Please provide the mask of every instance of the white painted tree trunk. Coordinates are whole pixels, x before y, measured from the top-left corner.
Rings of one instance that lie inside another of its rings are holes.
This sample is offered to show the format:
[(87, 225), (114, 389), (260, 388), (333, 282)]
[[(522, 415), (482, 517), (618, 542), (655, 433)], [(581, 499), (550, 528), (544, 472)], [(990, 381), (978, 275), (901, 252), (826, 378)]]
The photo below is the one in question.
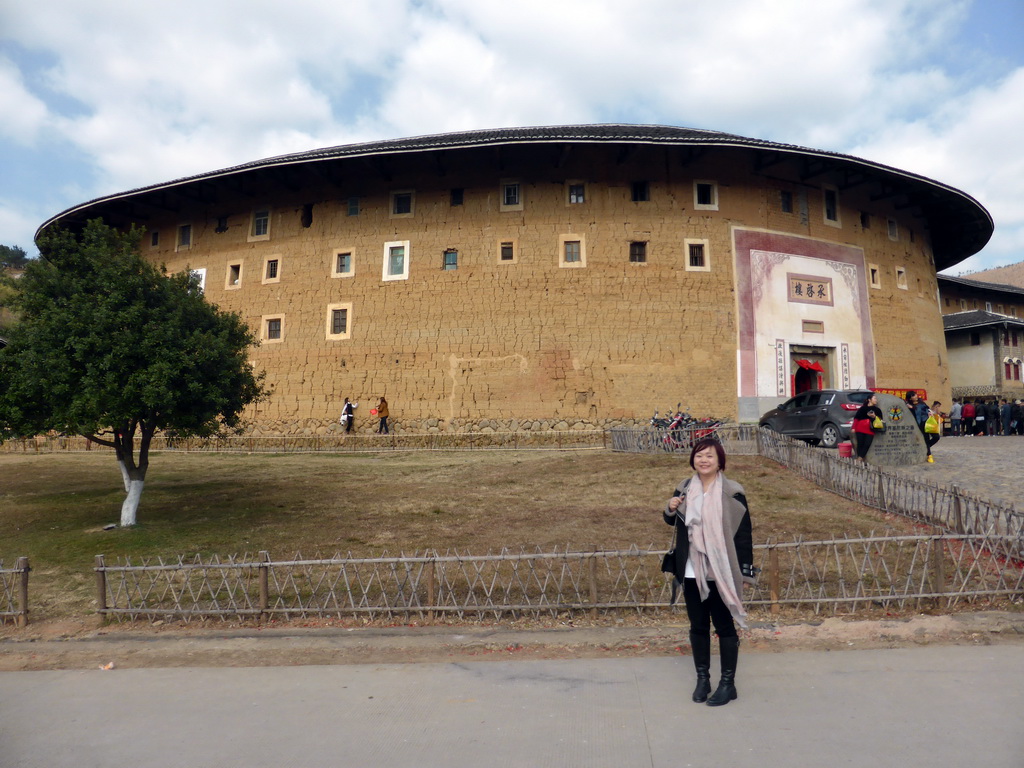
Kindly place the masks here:
[(118, 458), (118, 465), (122, 476), (124, 488), (126, 494), (130, 493), (130, 477), (128, 469), (124, 461)]
[(137, 510), (143, 490), (144, 480), (128, 480), (127, 495), (122, 504), (120, 526), (126, 527), (135, 525), (137, 516)]

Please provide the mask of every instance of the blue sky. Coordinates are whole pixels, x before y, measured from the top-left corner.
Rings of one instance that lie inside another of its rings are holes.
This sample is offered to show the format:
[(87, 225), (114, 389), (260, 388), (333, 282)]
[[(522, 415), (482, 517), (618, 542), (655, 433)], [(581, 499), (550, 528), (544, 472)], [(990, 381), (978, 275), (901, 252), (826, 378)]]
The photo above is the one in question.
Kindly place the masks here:
[(649, 123), (703, 128), (847, 153), (921, 174), (961, 189), (984, 203), (996, 221), (996, 233), (984, 251), (949, 270), (955, 274), (1024, 260), (1024, 155), (1019, 148), (1024, 118), (1024, 0), (719, 0), (713, 4), (691, 0), (536, 0), (348, 0), (177, 0), (172, 6), (128, 0), (0, 0), (0, 243), (30, 250), (35, 229), (52, 214), (99, 196), (283, 153), (356, 142), (476, 128), (610, 122)]

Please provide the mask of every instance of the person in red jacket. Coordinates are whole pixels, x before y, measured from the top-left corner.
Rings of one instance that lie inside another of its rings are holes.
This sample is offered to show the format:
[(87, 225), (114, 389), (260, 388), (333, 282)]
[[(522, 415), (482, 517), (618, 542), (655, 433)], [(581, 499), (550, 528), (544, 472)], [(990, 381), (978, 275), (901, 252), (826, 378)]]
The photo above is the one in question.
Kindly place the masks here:
[(976, 408), (974, 403), (970, 400), (965, 400), (961, 409), (962, 429), (963, 436), (973, 436), (975, 433), (975, 426)]
[(852, 426), (852, 430), (855, 435), (857, 458), (863, 461), (872, 443), (875, 432), (873, 424), (875, 418), (882, 419), (883, 415), (881, 410), (877, 405), (877, 396), (873, 391), (862, 406), (855, 413)]

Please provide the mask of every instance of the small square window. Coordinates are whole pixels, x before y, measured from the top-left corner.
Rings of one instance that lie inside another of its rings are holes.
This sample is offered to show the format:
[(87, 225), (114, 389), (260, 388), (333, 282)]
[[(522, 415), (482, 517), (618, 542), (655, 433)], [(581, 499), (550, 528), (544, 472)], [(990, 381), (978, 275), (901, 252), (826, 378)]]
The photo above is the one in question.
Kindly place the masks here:
[(896, 267), (896, 283), (898, 288), (902, 290), (908, 290), (907, 274), (905, 268), (901, 267)]
[(877, 265), (869, 265), (869, 282), (871, 287), (876, 288), (881, 288), (880, 270)]
[(358, 216), (360, 213), (360, 198), (356, 196), (348, 197), (347, 212), (347, 216)]
[(631, 198), (633, 202), (648, 202), (650, 199), (649, 181), (633, 181), (631, 187)]
[(694, 181), (694, 206), (696, 210), (718, 210), (718, 196), (717, 183), (710, 181)]
[(446, 249), (443, 254), (442, 270), (456, 270), (458, 267), (458, 251), (455, 249)]
[(150, 247), (158, 247), (159, 245), (160, 235), (159, 231), (153, 231), (151, 234), (151, 238)]
[(277, 259), (271, 259), (267, 261), (266, 268), (267, 266), (265, 278), (269, 279), (273, 279), (277, 278), (278, 274), (278, 265), (279, 263)]
[(575, 204), (583, 204), (585, 201), (585, 184), (578, 182), (574, 182), (567, 185), (568, 197), (568, 202), (570, 205)]
[(326, 338), (333, 341), (349, 339), (351, 335), (352, 303), (328, 304), (326, 318)]
[(968, 310), (967, 309), (967, 302), (966, 300), (961, 298), (959, 301), (959, 306), (962, 311)]
[(277, 255), (265, 257), (262, 284), (280, 282), (281, 257)]
[(225, 288), (230, 290), (239, 288), (241, 284), (243, 264), (240, 262), (228, 264), (227, 268)]
[(825, 223), (835, 226), (840, 225), (838, 189), (825, 186), (823, 189), (823, 210)]
[(516, 246), (515, 241), (502, 241), (499, 243), (498, 256), (499, 262), (512, 263), (516, 261)]
[(571, 234), (559, 236), (559, 266), (565, 268), (582, 268), (586, 266), (586, 252), (585, 243), (580, 235)]
[(343, 250), (334, 252), (334, 258), (332, 266), (332, 277), (352, 276), (354, 270), (353, 253), (348, 250)]
[(413, 213), (413, 208), (414, 204), (413, 195), (411, 191), (392, 192), (392, 216), (401, 217), (411, 216)]
[(270, 209), (257, 209), (253, 211), (251, 218), (250, 233), (248, 239), (250, 241), (255, 241), (268, 240), (270, 236)]
[(870, 215), (866, 212), (862, 211), (860, 214), (860, 224), (862, 229), (866, 230), (870, 229)]
[(521, 185), (518, 181), (512, 180), (503, 180), (500, 185), (500, 211), (519, 211), (523, 210), (523, 198)]
[(686, 239), (684, 243), (686, 263), (686, 271), (710, 271), (710, 256), (707, 240), (696, 240)]
[(262, 319), (262, 341), (270, 343), (275, 343), (283, 341), (284, 325), (284, 315), (265, 315)]
[(228, 216), (221, 216), (217, 218), (217, 223), (214, 231), (219, 234), (222, 233), (227, 232), (229, 227), (228, 222)]
[(179, 225), (178, 231), (178, 235), (176, 247), (179, 249), (189, 249), (192, 243), (192, 228), (191, 224)]
[(981, 343), (980, 334), (979, 332), (972, 332), (970, 335), (970, 342), (971, 346), (980, 346)]
[(450, 192), (450, 205), (453, 207), (462, 206), (464, 202), (464, 188), (453, 188)]
[(632, 263), (646, 263), (647, 259), (647, 242), (641, 241), (635, 241), (630, 243), (629, 250), (629, 261)]
[(384, 259), (382, 280), (386, 281), (401, 280), (409, 279), (409, 240), (384, 243)]
[(890, 240), (894, 241), (898, 241), (898, 226), (896, 221), (892, 219), (888, 219), (887, 224), (888, 236)]
[(780, 208), (783, 213), (793, 213), (793, 195), (791, 191), (787, 190), (780, 190)]

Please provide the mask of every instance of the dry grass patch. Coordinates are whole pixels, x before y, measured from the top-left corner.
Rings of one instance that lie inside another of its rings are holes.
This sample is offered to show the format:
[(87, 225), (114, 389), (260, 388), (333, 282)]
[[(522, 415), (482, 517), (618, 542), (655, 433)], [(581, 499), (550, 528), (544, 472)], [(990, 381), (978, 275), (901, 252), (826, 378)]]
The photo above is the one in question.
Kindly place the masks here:
[[(0, 527), (0, 556), (7, 565), (26, 554), (32, 562), (32, 609), (35, 619), (88, 613), (93, 598), (91, 569), (95, 555), (164, 558), (197, 554), (223, 556), (268, 550), (274, 558), (341, 554), (359, 557), (433, 550), (481, 554), (507, 547), (514, 549), (666, 547), (672, 537), (660, 514), (675, 485), (691, 472), (683, 457), (616, 454), (604, 451), (483, 451), (316, 455), (248, 455), (163, 453), (154, 456), (135, 529), (105, 531), (103, 526), (117, 521), (123, 494), (116, 465), (110, 453), (0, 455)], [(760, 457), (729, 457), (729, 476), (745, 485), (752, 512), (755, 541), (830, 538), (836, 536), (914, 530), (911, 523), (838, 498)]]

